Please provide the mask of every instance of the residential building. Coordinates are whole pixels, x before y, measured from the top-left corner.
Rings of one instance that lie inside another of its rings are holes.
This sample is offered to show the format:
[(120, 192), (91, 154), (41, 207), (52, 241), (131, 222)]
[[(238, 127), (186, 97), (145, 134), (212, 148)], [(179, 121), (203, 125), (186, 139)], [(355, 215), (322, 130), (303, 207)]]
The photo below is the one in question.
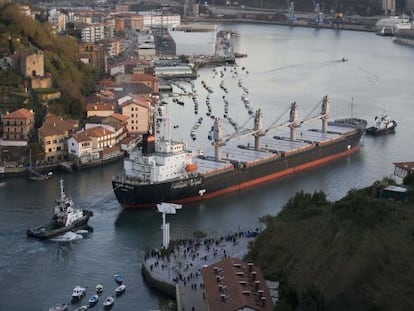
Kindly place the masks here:
[(109, 38), (102, 41), (102, 44), (108, 56), (112, 57), (115, 56), (119, 55), (123, 50), (123, 40), (119, 38), (111, 37), (113, 38)]
[(120, 148), (116, 146), (115, 141), (116, 143), (115, 132), (103, 126), (96, 126), (79, 132), (73, 135), (68, 140), (68, 155), (70, 159), (74, 161), (75, 164), (88, 164), (89, 162), (104, 161), (109, 159), (110, 157), (119, 156), (120, 152)]
[(271, 311), (273, 305), (269, 290), (267, 286), (261, 270), (252, 263), (247, 263), (235, 258), (226, 258), (216, 263), (203, 268), (202, 273), (208, 311), (236, 311), (240, 310), (259, 311)]
[(116, 104), (114, 103), (88, 103), (86, 106), (87, 118), (94, 117), (107, 117), (111, 115), (115, 112), (116, 108)]
[(121, 83), (139, 84), (141, 83), (149, 87), (152, 91), (152, 95), (156, 96), (159, 95), (159, 81), (157, 77), (153, 75), (146, 74), (142, 74), (136, 73), (138, 74), (130, 74), (118, 75), (116, 78), (116, 82)]
[(32, 132), (34, 128), (34, 114), (32, 110), (28, 110), (24, 108), (15, 111), (7, 114), (2, 117), (3, 125), (3, 137), (2, 146), (26, 146), (31, 136)]
[(122, 103), (122, 115), (127, 116), (127, 127), (128, 133), (144, 133), (148, 132), (150, 126), (151, 98), (138, 96), (130, 95), (131, 99), (127, 100)]
[(77, 130), (79, 123), (77, 120), (64, 120), (54, 115), (49, 115), (46, 119), (42, 126), (38, 130), (38, 141), (44, 155), (44, 161), (49, 162), (61, 161), (67, 158), (67, 141), (71, 134)]
[(105, 39), (105, 24), (103, 23), (93, 23), (89, 24), (85, 24), (81, 29), (81, 40), (82, 42), (91, 43), (99, 41)]
[(382, 6), (384, 14), (385, 15), (395, 15), (396, 9), (396, 0), (382, 0)]

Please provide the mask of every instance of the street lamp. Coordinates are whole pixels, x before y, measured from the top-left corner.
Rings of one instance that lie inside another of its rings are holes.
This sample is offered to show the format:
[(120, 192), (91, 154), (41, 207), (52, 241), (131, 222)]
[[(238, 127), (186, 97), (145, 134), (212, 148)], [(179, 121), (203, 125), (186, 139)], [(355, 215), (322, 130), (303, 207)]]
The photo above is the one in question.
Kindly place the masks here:
[(167, 249), (170, 241), (170, 230), (169, 223), (166, 223), (166, 214), (176, 214), (176, 210), (182, 208), (182, 205), (170, 203), (159, 203), (161, 204), (157, 204), (157, 207), (158, 211), (162, 213), (162, 222), (161, 229), (163, 233), (163, 243), (162, 247), (166, 249)]

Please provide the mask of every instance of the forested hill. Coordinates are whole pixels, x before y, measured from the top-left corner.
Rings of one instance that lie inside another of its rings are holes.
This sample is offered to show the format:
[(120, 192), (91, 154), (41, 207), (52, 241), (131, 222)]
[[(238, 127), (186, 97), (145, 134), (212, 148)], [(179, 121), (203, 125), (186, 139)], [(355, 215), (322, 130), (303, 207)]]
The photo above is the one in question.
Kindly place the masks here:
[(281, 300), (275, 310), (414, 310), (414, 203), (399, 203), (375, 198), (376, 191), (371, 188), (350, 191), (347, 196), (335, 203), (328, 202), (323, 192), (311, 194), (299, 193), (287, 203), (283, 210), (276, 217), (270, 216), (262, 218), (267, 227), (255, 242), (247, 258), (262, 268), (267, 278), (281, 280)]
[[(53, 87), (62, 91), (62, 97), (60, 102), (64, 109), (63, 113), (75, 116), (82, 112), (82, 107), (84, 95), (88, 94), (94, 88), (96, 80), (96, 76), (92, 69), (78, 60), (78, 44), (73, 37), (54, 34), (49, 23), (42, 23), (20, 13), (18, 7), (13, 4), (0, 4), (0, 53), (5, 56), (22, 51), (26, 51), (35, 52), (38, 48), (44, 52), (45, 60), (45, 72), (52, 74)], [(8, 86), (17, 86), (24, 79), (16, 73), (3, 73), (0, 74), (3, 77), (0, 82), (4, 86), (6, 81)]]

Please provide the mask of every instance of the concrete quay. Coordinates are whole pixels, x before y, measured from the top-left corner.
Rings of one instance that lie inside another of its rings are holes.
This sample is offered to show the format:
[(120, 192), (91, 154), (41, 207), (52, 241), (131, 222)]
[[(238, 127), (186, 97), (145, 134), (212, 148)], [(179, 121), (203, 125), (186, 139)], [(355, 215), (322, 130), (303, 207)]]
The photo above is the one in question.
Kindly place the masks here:
[(248, 251), (248, 244), (253, 241), (260, 230), (259, 228), (253, 231), (241, 231), (224, 237), (216, 238), (206, 238), (198, 240), (194, 239), (184, 239), (172, 241), (168, 250), (153, 250), (146, 254), (142, 266), (142, 274), (148, 285), (159, 290), (168, 295), (175, 298), (177, 302), (177, 310), (181, 311), (185, 310), (196, 311), (207, 311), (207, 306), (204, 294), (204, 286), (201, 274), (201, 269), (206, 265), (210, 265), (223, 259), (229, 257), (243, 259)]

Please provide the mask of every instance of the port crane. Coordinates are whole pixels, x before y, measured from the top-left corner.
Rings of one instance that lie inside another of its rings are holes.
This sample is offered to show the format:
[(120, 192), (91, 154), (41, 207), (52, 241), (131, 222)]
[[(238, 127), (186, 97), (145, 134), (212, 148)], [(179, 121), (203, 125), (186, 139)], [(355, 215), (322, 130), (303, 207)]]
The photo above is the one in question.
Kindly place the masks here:
[[(324, 96), (322, 100), (322, 108), (320, 113), (315, 116), (309, 116), (312, 114), (316, 107), (320, 105), (320, 101), (315, 108), (301, 121), (298, 120), (297, 106), (296, 102), (291, 103), (290, 107), (274, 122), (270, 126), (265, 129), (263, 127), (263, 114), (260, 109), (256, 111), (254, 118), (254, 125), (253, 129), (245, 129), (226, 136), (223, 135), (221, 120), (219, 117), (215, 119), (213, 127), (213, 141), (212, 143), (215, 147), (215, 157), (219, 162), (222, 158), (221, 153), (221, 149), (227, 142), (236, 138), (240, 138), (248, 135), (252, 135), (255, 137), (254, 150), (260, 150), (260, 138), (266, 135), (266, 133), (277, 128), (288, 127), (290, 128), (290, 138), (292, 141), (296, 141), (296, 129), (302, 126), (302, 124), (315, 120), (320, 119), (322, 120), (322, 132), (326, 134), (329, 115), (329, 106), (328, 97)], [(286, 111), (290, 111), (288, 121), (279, 124), (280, 119), (288, 112)], [(250, 121), (249, 119), (246, 123)]]
[(342, 0), (335, 0), (335, 17), (333, 23), (338, 29), (340, 26), (343, 27), (343, 7)]
[(289, 2), (289, 0), (286, 0), (286, 3), (288, 11), (288, 23), (292, 23), (296, 21), (297, 19), (294, 12), (294, 2)]
[(322, 13), (320, 8), (320, 4), (315, 2), (315, 0), (312, 0), (313, 4), (314, 13), (315, 13), (314, 17), (312, 22), (317, 25), (322, 24), (323, 24), (323, 13)]

